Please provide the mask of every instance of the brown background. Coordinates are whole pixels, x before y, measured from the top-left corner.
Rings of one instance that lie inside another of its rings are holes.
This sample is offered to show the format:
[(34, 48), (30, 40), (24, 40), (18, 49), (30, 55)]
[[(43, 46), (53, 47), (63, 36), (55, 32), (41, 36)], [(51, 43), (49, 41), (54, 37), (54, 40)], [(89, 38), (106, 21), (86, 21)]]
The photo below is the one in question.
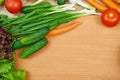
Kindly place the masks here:
[(45, 48), (44, 48), (33, 55), (30, 58), (26, 59), (21, 59), (19, 56), (21, 50), (18, 50), (16, 54), (16, 69), (23, 69), (27, 70), (27, 80), (120, 80), (120, 24), (113, 28), (108, 28), (102, 25), (100, 21), (100, 17), (98, 16), (90, 15), (92, 16), (87, 16), (78, 18), (77, 21), (82, 22), (82, 24), (73, 30), (68, 32), (61, 35), (56, 36), (49, 38), (48, 37), (49, 43)]

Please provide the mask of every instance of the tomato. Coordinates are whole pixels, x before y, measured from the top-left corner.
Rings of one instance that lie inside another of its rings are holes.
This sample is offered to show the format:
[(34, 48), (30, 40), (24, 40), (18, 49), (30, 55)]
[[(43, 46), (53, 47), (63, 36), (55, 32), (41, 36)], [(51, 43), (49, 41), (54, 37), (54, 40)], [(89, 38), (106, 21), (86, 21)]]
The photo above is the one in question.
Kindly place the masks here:
[(5, 0), (5, 8), (11, 13), (17, 13), (21, 11), (22, 9), (22, 1), (20, 0)]
[(107, 9), (102, 13), (101, 18), (101, 20), (104, 25), (110, 27), (112, 27), (118, 24), (120, 20), (120, 13), (117, 11), (113, 9)]

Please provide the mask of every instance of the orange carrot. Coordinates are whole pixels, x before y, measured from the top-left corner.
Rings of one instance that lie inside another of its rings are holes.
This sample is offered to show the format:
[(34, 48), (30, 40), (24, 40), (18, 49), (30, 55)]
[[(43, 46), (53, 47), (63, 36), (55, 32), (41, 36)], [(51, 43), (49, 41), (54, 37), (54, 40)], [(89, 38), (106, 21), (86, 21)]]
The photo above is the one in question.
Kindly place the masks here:
[(120, 4), (120, 0), (113, 0), (115, 3)]
[[(86, 0), (89, 4), (93, 6), (98, 10), (102, 12), (108, 8), (106, 7), (95, 0)], [(108, 1), (110, 0), (106, 0)]]
[(120, 11), (120, 7), (112, 0), (101, 0), (104, 4), (110, 8), (117, 10), (119, 13)]
[(49, 37), (54, 36), (60, 34), (61, 34), (68, 31), (73, 29), (80, 25), (80, 22), (76, 22), (74, 23), (67, 25), (69, 26), (64, 27), (56, 28), (50, 31), (46, 37)]

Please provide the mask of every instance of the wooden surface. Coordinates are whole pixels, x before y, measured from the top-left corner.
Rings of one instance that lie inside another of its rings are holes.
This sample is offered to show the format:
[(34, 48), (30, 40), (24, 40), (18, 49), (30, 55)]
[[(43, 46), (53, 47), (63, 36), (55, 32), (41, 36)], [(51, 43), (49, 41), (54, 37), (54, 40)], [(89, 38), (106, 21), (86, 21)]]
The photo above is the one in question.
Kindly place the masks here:
[(34, 55), (27, 59), (23, 59), (19, 58), (19, 53), (20, 49), (17, 53), (17, 59), (16, 63), (17, 69), (25, 69), (28, 71), (27, 80), (120, 80), (120, 33), (120, 25), (117, 26), (113, 28), (107, 28), (101, 24), (99, 20), (99, 16), (85, 16), (87, 17), (82, 17), (78, 19), (78, 20), (83, 23), (80, 26), (73, 30), (64, 34), (57, 36), (49, 38), (49, 43), (45, 48), (38, 52), (34, 54)]
[(19, 56), (21, 50), (18, 50), (16, 56), (16, 69), (23, 69), (27, 70), (27, 79), (25, 80), (120, 80), (120, 24), (113, 28), (108, 28), (104, 26), (101, 24), (99, 16), (84, 16), (86, 17), (81, 17), (78, 19), (77, 20), (83, 23), (78, 27), (73, 30), (61, 35), (49, 38), (48, 37), (49, 43), (45, 48), (44, 48), (33, 55), (30, 58), (26, 59), (21, 59)]

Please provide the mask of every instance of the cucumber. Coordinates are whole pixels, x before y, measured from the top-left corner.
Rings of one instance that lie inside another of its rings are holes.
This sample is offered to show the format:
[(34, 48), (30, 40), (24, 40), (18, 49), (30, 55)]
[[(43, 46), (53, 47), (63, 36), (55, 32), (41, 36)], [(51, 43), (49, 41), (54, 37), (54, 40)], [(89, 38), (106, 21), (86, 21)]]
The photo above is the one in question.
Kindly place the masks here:
[(14, 42), (11, 47), (12, 47), (13, 50), (16, 50), (21, 48), (25, 46), (26, 45), (22, 44), (19, 40), (15, 41)]
[(39, 30), (39, 31), (32, 34), (30, 34), (21, 39), (20, 42), (25, 45), (27, 45), (35, 42), (43, 38), (48, 34), (49, 30), (48, 28), (43, 28)]
[(34, 53), (41, 49), (45, 46), (46, 46), (48, 42), (47, 39), (45, 39), (45, 38), (35, 43), (24, 48), (20, 55), (22, 58), (27, 58), (33, 54)]
[(57, 0), (57, 4), (60, 5), (66, 4), (65, 3), (65, 1), (67, 0)]
[(12, 47), (12, 49), (16, 50), (28, 45), (29, 45), (40, 40), (44, 38), (46, 34), (47, 35), (49, 31), (49, 29), (47, 28), (43, 28), (38, 31), (32, 34), (32, 33), (26, 36), (19, 40), (14, 41), (14, 42), (11, 47)]

